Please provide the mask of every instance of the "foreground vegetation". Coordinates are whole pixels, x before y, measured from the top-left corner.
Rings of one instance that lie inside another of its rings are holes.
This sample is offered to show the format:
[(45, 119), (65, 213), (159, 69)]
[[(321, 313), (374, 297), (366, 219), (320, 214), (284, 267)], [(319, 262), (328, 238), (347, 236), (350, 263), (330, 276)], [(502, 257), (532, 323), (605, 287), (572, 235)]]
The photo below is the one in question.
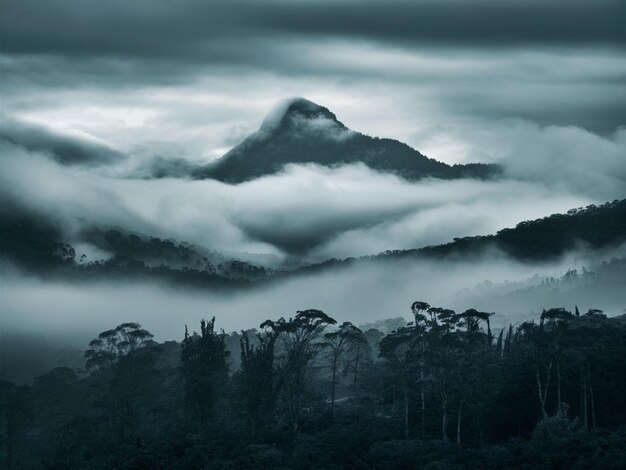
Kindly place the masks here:
[(85, 353), (85, 370), (54, 369), (34, 380), (32, 386), (18, 386), (6, 381), (0, 382), (0, 463), (6, 468), (104, 469), (269, 468), (623, 468), (626, 463), (626, 318), (609, 318), (594, 308), (583, 314), (559, 308), (545, 310), (537, 321), (493, 332), (490, 323), (491, 313), (470, 309), (460, 313), (418, 302), (412, 304), (413, 321), (388, 333), (374, 328), (363, 331), (348, 322), (340, 324), (320, 310), (302, 310), (290, 319), (267, 320), (256, 330), (227, 335), (216, 330), (215, 319), (201, 322), (199, 333), (186, 331), (182, 342), (154, 343), (151, 334), (136, 323), (126, 323), (100, 334)]

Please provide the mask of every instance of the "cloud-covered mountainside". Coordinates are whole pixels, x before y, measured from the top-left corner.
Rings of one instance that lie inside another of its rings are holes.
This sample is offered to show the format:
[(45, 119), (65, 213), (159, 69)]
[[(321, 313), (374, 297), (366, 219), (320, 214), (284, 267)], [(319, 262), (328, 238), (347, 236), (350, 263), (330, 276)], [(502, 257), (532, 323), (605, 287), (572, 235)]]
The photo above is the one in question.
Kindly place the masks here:
[[(329, 110), (303, 100), (286, 102), (265, 119), (258, 132), (230, 153), (249, 145), (264, 151), (246, 153), (245, 162), (268, 173), (236, 184), (193, 174), (237, 160), (226, 158), (208, 166), (187, 155), (153, 154), (123, 145), (117, 138), (97, 139), (55, 120), (2, 115), (8, 124), (0, 141), (0, 172), (3, 327), (17, 331), (35, 323), (65, 332), (107, 327), (112, 316), (122, 322), (137, 315), (165, 338), (172, 338), (178, 314), (195, 321), (206, 315), (207, 307), (225, 316), (225, 327), (237, 329), (279, 310), (315, 307), (347, 313), (352, 321), (373, 321), (398, 314), (417, 294), (447, 306), (458, 292), (487, 280), (521, 282), (536, 274), (545, 279), (616, 258), (618, 268), (624, 257), (623, 200), (626, 196), (626, 132), (620, 129), (605, 137), (577, 127), (540, 126), (519, 120), (495, 127), (488, 133), (466, 135), (461, 127), (459, 137), (484, 150), (463, 161), (494, 161), (502, 171), (496, 178), (461, 177), (461, 167), (439, 163), (398, 142), (372, 138), (348, 130)], [(619, 313), (626, 304), (621, 285), (626, 277), (623, 270), (599, 266), (594, 277), (582, 276), (576, 289), (545, 289), (531, 293), (483, 294), (471, 304), (492, 311), (497, 299), (500, 316), (525, 319), (529, 310), (575, 301)], [(503, 230), (507, 227), (595, 204), (586, 210)], [(381, 152), (350, 153), (350, 140)], [(172, 177), (146, 177), (157, 168)], [(422, 165), (429, 168), (430, 174), (409, 173)], [(595, 302), (595, 292), (602, 292), (602, 305)], [(309, 154), (317, 163), (305, 162)]]
[(469, 260), (497, 253), (514, 260), (525, 262), (541, 262), (552, 261), (576, 250), (591, 250), (619, 248), (626, 242), (626, 199), (602, 205), (570, 210), (567, 214), (557, 214), (538, 220), (522, 222), (514, 228), (504, 229), (493, 235), (458, 238), (451, 243), (411, 250), (388, 251), (375, 256), (337, 260), (333, 259), (321, 263), (295, 267), (278, 266), (273, 269), (241, 260), (234, 260), (216, 252), (187, 243), (138, 234), (118, 229), (90, 227), (81, 230), (74, 238), (80, 244), (87, 244), (97, 253), (105, 254), (105, 258), (88, 260), (85, 254), (77, 256), (77, 251), (64, 236), (56, 221), (31, 213), (15, 211), (13, 207), (4, 207), (2, 216), (3, 222), (0, 232), (0, 253), (2, 257), (34, 273), (73, 278), (91, 277), (95, 279), (119, 278), (160, 279), (202, 288), (246, 286), (258, 281), (268, 281), (286, 278), (293, 275), (316, 273), (335, 267), (363, 262), (380, 261), (401, 258), (440, 260)]
[(447, 179), (470, 177), (485, 178), (496, 176), (501, 170), (497, 165), (478, 163), (452, 166), (426, 157), (409, 146), (395, 140), (371, 137), (348, 129), (330, 110), (303, 98), (296, 98), (281, 104), (268, 115), (257, 132), (251, 135), (221, 158), (205, 166), (193, 167), (182, 164), (180, 160), (173, 160), (170, 166), (160, 159), (148, 173), (157, 177), (186, 175), (199, 179), (210, 178), (229, 183), (239, 183), (279, 172), (288, 164), (315, 164), (332, 167), (360, 162), (374, 170), (391, 173), (410, 180), (432, 177)]
[[(160, 158), (157, 176), (187, 176), (193, 178), (137, 178), (136, 156), (124, 156), (101, 142), (6, 117), (1, 138), (2, 253), (27, 271), (40, 272), (64, 266), (64, 273), (76, 270), (105, 278), (123, 274), (180, 280), (193, 279), (194, 284), (230, 284), (277, 277), (275, 271), (311, 270), (382, 252), (387, 259), (415, 256), (463, 256), (497, 250), (514, 259), (539, 261), (556, 258), (574, 250), (619, 245), (623, 240), (623, 202), (519, 226), (511, 232), (503, 228), (577, 207), (625, 198), (624, 132), (606, 139), (575, 129), (545, 129), (539, 134), (527, 126), (514, 133), (519, 142), (503, 137), (511, 146), (510, 154), (497, 165), (449, 165), (427, 158), (403, 143), (388, 139), (378, 139), (351, 131), (329, 110), (303, 98), (282, 102), (262, 123), (259, 130), (214, 163), (202, 167), (188, 160)], [(497, 178), (474, 178), (497, 174)], [(495, 236), (475, 236), (497, 232)]]

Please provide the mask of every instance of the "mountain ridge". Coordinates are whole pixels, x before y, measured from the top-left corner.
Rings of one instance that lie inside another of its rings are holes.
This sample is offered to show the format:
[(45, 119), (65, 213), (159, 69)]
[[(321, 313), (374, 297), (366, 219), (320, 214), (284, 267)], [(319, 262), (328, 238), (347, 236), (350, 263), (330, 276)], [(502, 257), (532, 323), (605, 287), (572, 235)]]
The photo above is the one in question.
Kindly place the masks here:
[(278, 173), (288, 164), (316, 164), (329, 167), (358, 163), (362, 163), (376, 171), (395, 174), (408, 180), (417, 180), (427, 177), (447, 179), (470, 178), (488, 179), (497, 176), (501, 171), (499, 165), (476, 163), (461, 165), (450, 165), (428, 157), (406, 144), (393, 139), (373, 137), (351, 130), (340, 121), (334, 113), (327, 108), (303, 98), (294, 98), (283, 103), (269, 113), (257, 131), (249, 136), (219, 159), (204, 166), (196, 167), (190, 171), (190, 176), (196, 179), (215, 179), (226, 183), (237, 184), (263, 176)]
[(48, 276), (53, 273), (79, 280), (96, 277), (131, 278), (149, 278), (203, 288), (249, 287), (253, 284), (313, 273), (369, 261), (399, 259), (471, 259), (493, 248), (518, 261), (544, 261), (553, 260), (584, 244), (592, 250), (622, 246), (626, 241), (626, 200), (616, 200), (602, 205), (570, 210), (565, 214), (556, 214), (536, 220), (522, 222), (515, 227), (500, 230), (497, 234), (459, 238), (449, 243), (407, 250), (392, 250), (373, 255), (356, 258), (330, 259), (323, 262), (292, 268), (279, 267), (272, 269), (235, 259), (221, 259), (219, 254), (190, 244), (111, 229), (87, 229), (82, 232), (82, 241), (90, 243), (103, 250), (111, 252), (112, 259), (87, 262), (77, 259), (75, 249), (56, 227), (54, 222), (31, 213), (13, 211), (0, 227), (0, 259), (13, 263), (28, 271)]

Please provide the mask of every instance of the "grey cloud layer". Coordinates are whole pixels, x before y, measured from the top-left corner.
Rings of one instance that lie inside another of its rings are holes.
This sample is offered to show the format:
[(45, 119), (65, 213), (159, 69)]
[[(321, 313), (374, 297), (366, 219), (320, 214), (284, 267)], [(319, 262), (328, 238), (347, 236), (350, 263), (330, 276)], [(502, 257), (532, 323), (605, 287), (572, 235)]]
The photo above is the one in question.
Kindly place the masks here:
[(2, 197), (25, 204), (29, 209), (61, 217), (67, 225), (66, 232), (71, 238), (82, 224), (97, 223), (107, 226), (116, 226), (163, 238), (172, 237), (218, 250), (296, 255), (312, 260), (370, 254), (390, 249), (412, 248), (450, 241), (453, 237), (490, 233), (523, 220), (533, 219), (583, 205), (626, 197), (626, 134), (622, 131), (607, 139), (577, 128), (543, 128), (521, 121), (499, 129), (495, 135), (475, 135), (486, 151), (508, 148), (504, 164), (509, 179), (492, 182), (435, 180), (410, 183), (390, 175), (381, 175), (360, 164), (333, 169), (314, 166), (288, 166), (282, 173), (233, 186), (213, 181), (190, 181), (185, 179), (141, 180), (121, 178), (116, 167), (85, 169), (60, 166), (41, 153), (7, 143), (2, 145)]
[(190, 56), (211, 61), (233, 60), (240, 51), (227, 46), (216, 47), (216, 40), (226, 38), (246, 39), (279, 35), (325, 35), (364, 38), (373, 40), (496, 47), (525, 44), (575, 45), (606, 44), (623, 47), (625, 39), (623, 26), (624, 4), (617, 0), (601, 0), (594, 2), (555, 2), (521, 1), (498, 2), (493, 0), (420, 2), (394, 1), (338, 2), (236, 1), (185, 1), (176, 3), (160, 1), (126, 2), (118, 0), (108, 1), (24, 0), (5, 4), (3, 18), (3, 49), (9, 53), (76, 55), (106, 55), (181, 58)]
[(329, 34), (414, 43), (434, 43), (438, 45), (473, 45), (492, 47), (529, 44), (612, 44), (623, 47), (626, 39), (622, 22), (625, 12), (624, 4), (614, 0), (595, 3), (558, 1), (554, 2), (526, 1), (444, 1), (419, 2), (398, 1), (384, 2), (345, 2), (328, 4), (316, 2), (291, 3), (274, 9), (267, 15), (269, 24), (280, 30), (285, 30), (297, 33)]
[[(288, 96), (305, 96), (331, 108), (353, 129), (374, 135), (399, 139), (423, 150), (423, 140), (410, 136), (430, 132), (428, 140), (450, 128), (470, 124), (488, 129), (496, 119), (525, 118), (542, 125), (573, 125), (609, 136), (626, 121), (624, 44), (625, 3), (615, 0), (584, 2), (495, 1), (488, 0), (316, 2), (310, 1), (165, 1), (25, 0), (5, 2), (0, 20), (2, 84), (0, 92), (6, 113), (48, 125), (59, 121), (132, 153), (154, 153), (165, 160), (187, 158), (206, 161), (221, 155), (256, 126), (273, 103)], [(451, 162), (463, 161), (463, 155), (443, 156), (437, 147), (429, 156)], [(140, 124), (130, 124), (122, 115), (140, 113)]]
[(111, 147), (92, 138), (76, 135), (69, 135), (47, 129), (44, 127), (14, 120), (5, 116), (1, 116), (0, 135), (0, 140), (22, 147), (28, 150), (41, 152), (49, 155), (62, 164), (95, 166), (118, 163), (125, 159), (124, 155)]

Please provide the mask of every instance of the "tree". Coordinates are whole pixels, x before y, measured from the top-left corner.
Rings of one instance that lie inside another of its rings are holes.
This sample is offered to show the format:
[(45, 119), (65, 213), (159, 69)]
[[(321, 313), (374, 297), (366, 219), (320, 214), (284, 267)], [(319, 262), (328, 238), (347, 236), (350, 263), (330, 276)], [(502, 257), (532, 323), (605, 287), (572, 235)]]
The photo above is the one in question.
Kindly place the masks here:
[(472, 337), (474, 337), (476, 333), (480, 332), (480, 321), (485, 322), (487, 326), (487, 344), (491, 345), (493, 341), (493, 338), (490, 325), (490, 317), (494, 315), (494, 313), (478, 311), (472, 308), (465, 311), (460, 315), (460, 319), (462, 319), (462, 324), (466, 329), (467, 333)]
[(329, 325), (337, 324), (335, 320), (319, 310), (312, 309), (298, 311), (295, 317), (288, 320), (281, 318), (275, 322), (269, 320), (263, 323), (261, 327), (270, 329), (280, 335), (281, 345), (284, 352), (282, 357), (280, 386), (287, 411), (288, 419), (294, 433), (298, 432), (299, 419), (301, 411), (302, 401), (306, 385), (306, 376), (310, 365), (312, 361), (323, 347), (321, 336), (325, 328)]
[(408, 440), (409, 432), (409, 383), (411, 379), (411, 365), (409, 355), (413, 338), (413, 327), (402, 327), (384, 337), (379, 344), (380, 356), (388, 361), (392, 371), (396, 380), (400, 382), (402, 388), (404, 404), (404, 435)]
[(459, 321), (461, 317), (452, 310), (432, 307), (428, 311), (431, 316), (430, 326), (426, 338), (431, 373), (440, 391), (442, 412), (441, 419), (441, 437), (444, 442), (449, 440), (447, 432), (448, 422), (448, 408), (452, 383), (455, 378), (456, 354), (452, 354), (456, 347), (456, 337), (453, 333), (454, 329), (459, 326)]
[(182, 344), (180, 370), (184, 383), (185, 398), (197, 419), (199, 436), (204, 437), (208, 425), (214, 422), (214, 415), (215, 407), (219, 393), (228, 376), (228, 368), (226, 362), (228, 353), (225, 349), (224, 333), (218, 334), (215, 330), (215, 316), (209, 321), (202, 320), (200, 324), (200, 334), (189, 335), (187, 329)]
[(563, 331), (567, 326), (569, 321), (574, 319), (575, 315), (563, 308), (552, 308), (543, 311), (540, 319), (544, 327), (543, 331), (547, 336), (546, 340), (550, 342), (554, 359), (557, 378), (557, 412), (562, 407), (562, 349), (560, 341)]
[(153, 396), (153, 390), (159, 388), (162, 373), (154, 366), (161, 348), (155, 344), (132, 350), (119, 358), (117, 362), (110, 369), (110, 378), (108, 382), (108, 390), (100, 402), (101, 408), (105, 411), (107, 419), (112, 426), (113, 434), (119, 443), (140, 438), (138, 431), (142, 417), (142, 410)]
[(353, 395), (354, 399), (358, 398), (360, 385), (359, 384), (359, 380), (364, 365), (372, 361), (372, 348), (366, 332), (361, 332), (360, 336), (362, 340), (354, 341), (349, 342), (346, 352), (345, 370), (347, 374), (351, 374), (352, 379)]
[(541, 413), (543, 418), (547, 418), (546, 404), (552, 373), (554, 362), (554, 358), (547, 347), (542, 326), (538, 327), (532, 322), (524, 322), (519, 328), (520, 335), (529, 347), (535, 373), (537, 396), (539, 401)]
[(426, 317), (422, 314), (430, 308), (430, 304), (426, 302), (422, 301), (415, 301), (411, 306), (411, 310), (414, 316), (414, 320), (415, 324), (426, 321)]
[(419, 366), (419, 376), (418, 380), (420, 388), (421, 420), (421, 430), (423, 436), (425, 434), (426, 418), (426, 402), (425, 398), (426, 376), (426, 334), (428, 326), (428, 319), (421, 313), (432, 308), (427, 302), (417, 301), (412, 304), (411, 309), (414, 316), (414, 327), (413, 329), (417, 350)]
[[(324, 334), (325, 342), (322, 344), (330, 350), (331, 387), (331, 417), (334, 413), (335, 397), (337, 378), (337, 372), (341, 358), (346, 351), (353, 345), (362, 344), (367, 343), (362, 331), (350, 322), (344, 322), (337, 330)], [(357, 351), (361, 350), (357, 346)], [(355, 375), (357, 370), (355, 366)]]
[(100, 333), (98, 337), (89, 343), (89, 349), (85, 351), (84, 356), (86, 360), (86, 368), (89, 370), (96, 370), (114, 364), (122, 357), (132, 352), (151, 344), (153, 336), (150, 332), (142, 328), (140, 323), (130, 322), (118, 325), (115, 329), (108, 330)]
[(255, 347), (250, 341), (249, 335), (243, 332), (240, 342), (241, 352), (241, 364), (236, 379), (239, 386), (240, 397), (244, 408), (251, 436), (255, 436), (257, 429), (265, 416), (271, 412), (274, 406), (276, 392), (275, 383), (274, 351), (279, 332), (269, 329), (256, 335), (258, 343)]
[(32, 419), (31, 400), (31, 395), (30, 388), (26, 386), (17, 386), (9, 381), (0, 380), (0, 422), (2, 426), (3, 435), (1, 435), (0, 444), (4, 449), (4, 459), (0, 453), (0, 462), (4, 461), (7, 469), (11, 469), (16, 462), (19, 448), (27, 427)]

